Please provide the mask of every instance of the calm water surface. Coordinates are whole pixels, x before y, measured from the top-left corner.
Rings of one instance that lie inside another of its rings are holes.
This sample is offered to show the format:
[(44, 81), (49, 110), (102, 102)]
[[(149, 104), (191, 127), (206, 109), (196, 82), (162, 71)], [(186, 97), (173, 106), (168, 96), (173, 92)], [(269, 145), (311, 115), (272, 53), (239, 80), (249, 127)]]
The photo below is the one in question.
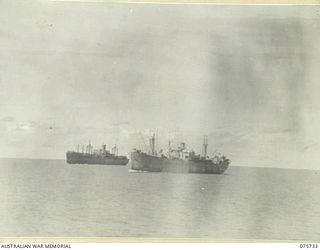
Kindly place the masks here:
[(128, 173), (128, 166), (108, 166), (68, 165), (62, 160), (33, 160), (1, 159), (0, 164), (0, 237), (13, 236), (51, 236), (86, 237), (90, 236), (103, 237), (201, 237), (215, 239), (271, 239), (294, 240), (320, 240), (320, 172), (314, 171), (257, 168), (231, 167), (225, 175), (180, 174), (168, 173)]

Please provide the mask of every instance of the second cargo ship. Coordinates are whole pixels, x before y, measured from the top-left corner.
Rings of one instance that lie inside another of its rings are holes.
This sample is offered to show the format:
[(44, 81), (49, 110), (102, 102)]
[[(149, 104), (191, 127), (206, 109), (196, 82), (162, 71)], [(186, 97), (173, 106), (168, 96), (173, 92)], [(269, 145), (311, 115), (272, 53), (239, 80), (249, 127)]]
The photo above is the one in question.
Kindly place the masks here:
[(126, 165), (129, 161), (127, 157), (125, 156), (118, 155), (118, 149), (115, 144), (115, 146), (111, 149), (111, 153), (109, 150), (106, 150), (106, 145), (102, 145), (102, 147), (103, 148), (94, 150), (93, 147), (89, 141), (89, 143), (86, 147), (82, 145), (82, 151), (80, 152), (80, 148), (79, 144), (77, 147), (77, 151), (68, 151), (66, 154), (66, 160), (68, 164), (86, 164), (109, 165)]

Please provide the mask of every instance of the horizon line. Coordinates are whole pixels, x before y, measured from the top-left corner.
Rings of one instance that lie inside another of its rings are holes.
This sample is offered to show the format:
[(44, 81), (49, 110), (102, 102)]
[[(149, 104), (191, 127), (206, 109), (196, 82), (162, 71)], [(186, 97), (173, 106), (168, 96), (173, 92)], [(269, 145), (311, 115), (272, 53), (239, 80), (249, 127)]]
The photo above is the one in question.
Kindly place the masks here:
[[(277, 169), (294, 170), (301, 170), (316, 171), (320, 171), (320, 169), (301, 168), (293, 168), (287, 167), (289, 168), (278, 167), (274, 167), (258, 166), (254, 166), (234, 165), (230, 165), (230, 167), (237, 168), (237, 167), (244, 168), (256, 168), (273, 169)], [(66, 161), (66, 159), (60, 158), (24, 158), (6, 157), (1, 157), (0, 155), (0, 160), (38, 160), (47, 160)], [(78, 165), (76, 164), (68, 164), (71, 165)], [(90, 164), (83, 164), (86, 165), (92, 165)]]

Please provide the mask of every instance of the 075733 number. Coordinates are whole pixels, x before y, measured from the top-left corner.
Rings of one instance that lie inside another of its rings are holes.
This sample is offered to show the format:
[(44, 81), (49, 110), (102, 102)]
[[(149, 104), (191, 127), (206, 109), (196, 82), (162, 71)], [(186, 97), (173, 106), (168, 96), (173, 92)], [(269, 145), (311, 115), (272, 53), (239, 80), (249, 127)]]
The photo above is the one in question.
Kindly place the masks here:
[(314, 243), (310, 244), (303, 243), (305, 244), (300, 244), (300, 248), (309, 249), (313, 248), (312, 249), (318, 248), (318, 244)]

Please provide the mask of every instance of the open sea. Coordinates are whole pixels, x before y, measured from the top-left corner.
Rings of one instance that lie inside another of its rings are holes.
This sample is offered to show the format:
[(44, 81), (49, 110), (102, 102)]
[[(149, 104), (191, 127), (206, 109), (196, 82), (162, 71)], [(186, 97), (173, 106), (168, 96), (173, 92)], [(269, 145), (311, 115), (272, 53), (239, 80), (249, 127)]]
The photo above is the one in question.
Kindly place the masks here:
[(277, 169), (272, 168), (230, 167), (224, 175), (164, 173), (129, 173), (129, 166), (68, 165), (62, 160), (0, 159), (0, 237), (22, 236), (35, 237), (111, 237), (202, 238), (222, 240), (248, 239), (253, 240), (320, 240), (320, 171)]

